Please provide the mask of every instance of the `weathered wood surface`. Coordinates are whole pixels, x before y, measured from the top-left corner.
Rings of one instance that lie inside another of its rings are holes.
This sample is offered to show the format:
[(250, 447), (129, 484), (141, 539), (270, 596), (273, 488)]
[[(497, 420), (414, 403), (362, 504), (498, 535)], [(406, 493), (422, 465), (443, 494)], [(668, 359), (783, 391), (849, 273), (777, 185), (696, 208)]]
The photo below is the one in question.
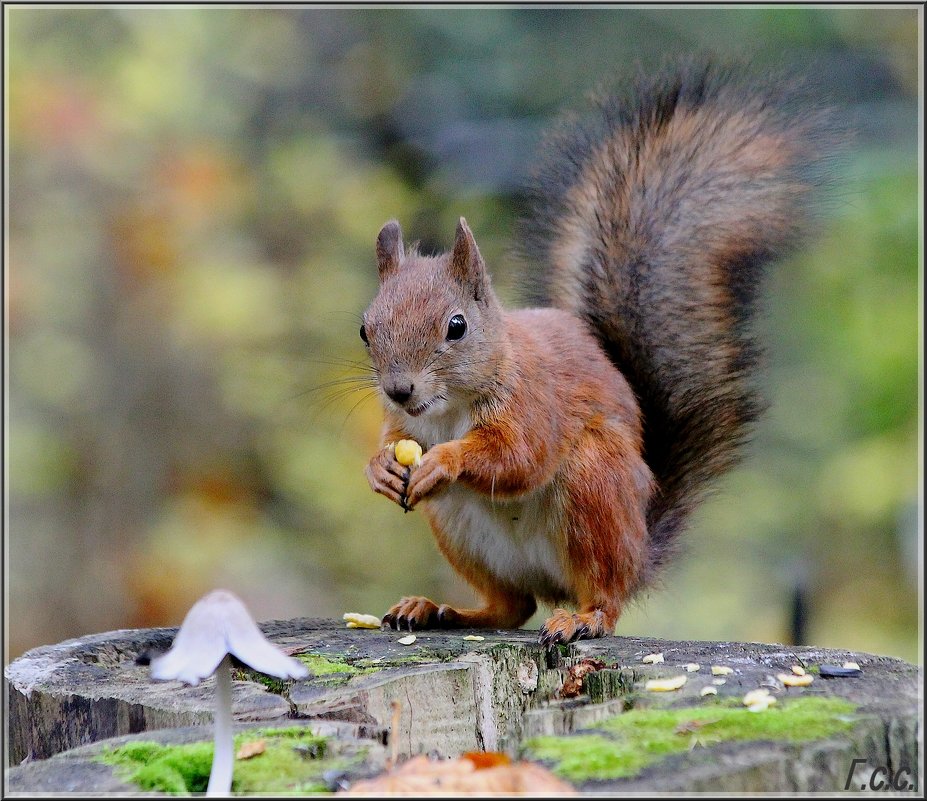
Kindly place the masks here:
[[(234, 717), (242, 723), (287, 724), (297, 721), (342, 726), (337, 736), (384, 744), (391, 728), (392, 702), (399, 701), (400, 719), (394, 737), (401, 756), (430, 752), (451, 757), (470, 750), (506, 750), (516, 755), (526, 737), (546, 734), (571, 735), (629, 707), (701, 705), (700, 690), (712, 682), (708, 666), (722, 663), (735, 669), (717, 693), (737, 698), (795, 664), (859, 662), (863, 675), (849, 679), (817, 679), (811, 687), (776, 691), (780, 696), (839, 695), (857, 705), (851, 734), (801, 744), (769, 742), (721, 743), (662, 760), (626, 778), (580, 783), (582, 789), (601, 791), (755, 790), (788, 791), (843, 789), (853, 759), (862, 759), (871, 768), (906, 769), (910, 783), (917, 783), (921, 737), (918, 696), (923, 677), (917, 668), (899, 660), (850, 652), (746, 643), (673, 642), (631, 637), (611, 637), (547, 651), (536, 643), (534, 632), (419, 632), (413, 646), (400, 645), (397, 632), (346, 629), (338, 622), (308, 619), (262, 623), (266, 636), (290, 652), (315, 655), (317, 673), (305, 681), (261, 683), (256, 675), (240, 674), (234, 685)], [(9, 788), (54, 790), (55, 775), (61, 775), (62, 789), (75, 789), (76, 763), (88, 763), (86, 793), (108, 788), (113, 780), (91, 757), (94, 749), (73, 751), (43, 762), (57, 753), (116, 736), (211, 722), (213, 680), (191, 689), (174, 682), (152, 683), (146, 667), (135, 663), (139, 654), (168, 648), (176, 628), (103, 633), (33, 650), (11, 664), (5, 672), (10, 716)], [(555, 697), (570, 666), (586, 656), (601, 659), (611, 667), (586, 676), (581, 697), (561, 701)], [(658, 695), (642, 692), (645, 679), (681, 673), (682, 665), (694, 662), (703, 666), (679, 692)], [(662, 651), (665, 663), (645, 666), (643, 655)], [(202, 726), (183, 736), (210, 736), (210, 729)], [(483, 641), (464, 640), (466, 634), (482, 635)]]

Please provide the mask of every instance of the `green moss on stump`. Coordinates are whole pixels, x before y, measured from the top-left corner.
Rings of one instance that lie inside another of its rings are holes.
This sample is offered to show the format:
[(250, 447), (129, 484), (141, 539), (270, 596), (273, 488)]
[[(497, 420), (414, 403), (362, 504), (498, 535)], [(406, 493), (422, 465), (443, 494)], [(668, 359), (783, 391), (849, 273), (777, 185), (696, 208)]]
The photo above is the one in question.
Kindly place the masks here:
[(297, 659), (305, 664), (314, 676), (319, 677), (327, 676), (335, 674), (344, 674), (351, 675), (367, 671), (364, 669), (356, 667), (343, 659), (330, 657), (319, 654), (309, 653), (303, 653), (296, 656)]
[(709, 703), (704, 706), (669, 709), (634, 709), (594, 725), (602, 733), (564, 737), (536, 737), (525, 743), (524, 754), (527, 758), (551, 763), (555, 773), (572, 782), (612, 779), (635, 775), (643, 768), (667, 756), (685, 752), (698, 745), (705, 746), (720, 742), (762, 740), (797, 742), (819, 739), (851, 730), (855, 705), (842, 699), (830, 697), (801, 697), (781, 700), (778, 704), (762, 712), (752, 712), (745, 707), (719, 703)]
[[(236, 752), (244, 744), (264, 739), (267, 747), (264, 752), (249, 759), (234, 761), (232, 792), (241, 794), (277, 792), (327, 792), (328, 788), (322, 779), (323, 773), (331, 770), (340, 771), (364, 760), (363, 752), (351, 758), (326, 758), (327, 740), (302, 726), (277, 729), (260, 729), (236, 736), (234, 742)], [(205, 792), (213, 760), (213, 742), (206, 742), (177, 745), (167, 745), (141, 741), (105, 751), (98, 757), (100, 761), (115, 766), (121, 778), (145, 790), (180, 795)]]

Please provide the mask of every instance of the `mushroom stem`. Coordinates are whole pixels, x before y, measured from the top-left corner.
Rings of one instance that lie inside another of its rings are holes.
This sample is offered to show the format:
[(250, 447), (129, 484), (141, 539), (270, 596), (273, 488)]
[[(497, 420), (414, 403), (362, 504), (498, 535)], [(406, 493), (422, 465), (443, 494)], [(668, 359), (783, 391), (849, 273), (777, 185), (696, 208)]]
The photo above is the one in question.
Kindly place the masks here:
[(228, 796), (231, 790), (233, 767), (233, 744), (231, 707), (232, 703), (231, 680), (231, 657), (226, 654), (216, 671), (215, 711), (214, 716), (215, 725), (214, 756), (206, 794), (208, 796)]

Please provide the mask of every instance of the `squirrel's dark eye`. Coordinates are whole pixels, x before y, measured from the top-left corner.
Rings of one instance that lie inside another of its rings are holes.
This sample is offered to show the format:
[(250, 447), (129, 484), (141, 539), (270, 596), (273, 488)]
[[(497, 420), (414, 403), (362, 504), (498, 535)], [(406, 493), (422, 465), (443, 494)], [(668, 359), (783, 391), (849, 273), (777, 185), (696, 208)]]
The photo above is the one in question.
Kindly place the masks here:
[(366, 326), (362, 325), (359, 332), (361, 338), (365, 344), (369, 344), (369, 342), (365, 327)]
[(462, 315), (457, 314), (451, 318), (448, 325), (447, 340), (452, 341), (458, 340), (462, 338), (466, 332), (467, 326), (465, 319)]

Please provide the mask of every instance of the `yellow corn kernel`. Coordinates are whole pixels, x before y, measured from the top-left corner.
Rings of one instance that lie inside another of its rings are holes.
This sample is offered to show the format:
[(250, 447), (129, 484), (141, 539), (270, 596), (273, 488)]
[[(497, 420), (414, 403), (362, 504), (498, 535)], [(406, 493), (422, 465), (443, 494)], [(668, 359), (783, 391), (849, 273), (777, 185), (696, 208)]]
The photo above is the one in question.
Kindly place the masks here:
[(791, 687), (803, 687), (808, 686), (813, 682), (814, 678), (811, 674), (798, 675), (778, 674), (777, 678), (781, 681), (783, 685)]
[(347, 624), (347, 628), (359, 628), (380, 629), (381, 625), (381, 619), (372, 615), (356, 613), (345, 613), (342, 618)]
[(653, 653), (655, 654), (650, 654), (643, 657), (642, 662), (646, 664), (655, 664), (664, 662), (664, 657), (662, 653)]
[(766, 696), (765, 698), (752, 704), (747, 706), (748, 711), (753, 712), (761, 712), (766, 710), (777, 702), (775, 696)]
[(663, 679), (655, 679), (646, 681), (644, 689), (647, 691), (656, 692), (662, 692), (678, 690), (685, 685), (687, 678), (684, 674), (675, 677)]
[(403, 466), (417, 466), (421, 463), (421, 459), (423, 452), (422, 448), (415, 440), (400, 440), (395, 443), (394, 450), (396, 460)]
[(743, 704), (746, 706), (751, 706), (760, 703), (765, 703), (770, 696), (769, 690), (762, 688), (757, 688), (746, 693), (743, 698)]

